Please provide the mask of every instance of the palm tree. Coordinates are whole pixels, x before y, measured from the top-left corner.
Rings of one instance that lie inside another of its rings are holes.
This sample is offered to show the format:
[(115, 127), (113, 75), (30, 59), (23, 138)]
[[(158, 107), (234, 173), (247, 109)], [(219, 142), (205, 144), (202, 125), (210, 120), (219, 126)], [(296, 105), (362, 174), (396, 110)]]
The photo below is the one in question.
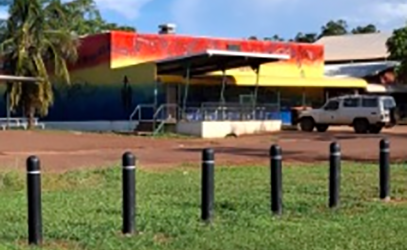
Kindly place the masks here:
[(24, 76), (39, 77), (41, 80), (36, 84), (23, 84), (20, 82), (7, 83), (10, 85), (10, 100), (12, 109), (21, 108), (28, 119), (28, 127), (32, 128), (35, 114), (42, 116), (46, 115), (53, 102), (53, 95), (51, 77), (57, 79), (62, 79), (65, 83), (70, 84), (70, 78), (66, 63), (75, 61), (77, 57), (77, 51), (78, 41), (71, 31), (69, 24), (70, 19), (66, 9), (66, 4), (62, 3), (58, 0), (15, 0), (9, 7), (9, 17), (4, 30), (1, 34), (0, 53), (5, 63), (4, 70), (9, 74), (20, 76)]

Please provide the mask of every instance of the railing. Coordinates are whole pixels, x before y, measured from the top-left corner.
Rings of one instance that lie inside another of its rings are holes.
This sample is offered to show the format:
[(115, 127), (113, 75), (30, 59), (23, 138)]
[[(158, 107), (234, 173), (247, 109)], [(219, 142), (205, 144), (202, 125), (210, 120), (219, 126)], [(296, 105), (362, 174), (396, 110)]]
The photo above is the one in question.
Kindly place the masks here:
[(166, 123), (166, 121), (162, 120), (159, 124), (157, 128), (154, 129), (153, 134), (154, 136), (160, 133), (161, 133), (162, 129), (163, 130)]
[[(156, 135), (160, 133), (164, 128), (165, 124), (176, 121), (182, 111), (181, 107), (177, 104), (163, 104), (159, 106), (159, 107), (156, 111), (153, 116), (154, 121), (155, 121), (159, 122), (158, 126), (154, 128), (153, 136), (154, 135)], [(172, 111), (168, 112), (168, 109), (173, 109)], [(172, 113), (174, 113), (175, 117), (173, 117)]]
[[(157, 134), (161, 132), (165, 125), (171, 121), (173, 122), (178, 120), (191, 121), (231, 121), (254, 120), (277, 120), (281, 119), (280, 108), (278, 104), (269, 104), (253, 106), (247, 104), (233, 103), (203, 103), (198, 107), (188, 107), (183, 109), (177, 104), (163, 104), (157, 107), (152, 104), (141, 104), (136, 106), (136, 107), (130, 116), (129, 123), (129, 127), (136, 116), (137, 122), (145, 121), (154, 122), (154, 129), (153, 134)], [(149, 118), (143, 117), (143, 111), (149, 109), (151, 110)], [(129, 128), (130, 130), (135, 128)]]
[[(143, 121), (150, 120), (150, 121), (153, 119), (144, 119), (143, 116), (143, 110), (150, 109), (154, 110), (156, 106), (157, 105), (151, 104), (140, 104), (138, 105), (137, 105), (131, 114), (129, 118), (129, 131), (135, 130), (134, 129), (134, 127), (132, 127), (132, 122), (134, 117), (137, 117), (138, 124), (140, 121), (145, 120)], [(154, 112), (153, 110), (152, 112)]]
[[(177, 104), (163, 104), (159, 106), (153, 116), (153, 120), (158, 121), (176, 119), (179, 114), (180, 110), (181, 112), (181, 107)], [(175, 117), (172, 117), (171, 112), (169, 113), (171, 114), (169, 114), (165, 112), (169, 110), (167, 109), (174, 109)], [(160, 115), (162, 116), (159, 116)]]
[(145, 120), (142, 116), (142, 111), (146, 109), (153, 109), (157, 106), (153, 104), (140, 104), (136, 106), (136, 107), (131, 114), (129, 118), (130, 121), (132, 121), (135, 115), (136, 116), (137, 114), (137, 119), (138, 121)]
[[(0, 118), (0, 128), (3, 130), (5, 130), (9, 128), (21, 128), (26, 129), (28, 128), (29, 118), (23, 117), (10, 117), (8, 118)], [(33, 124), (31, 124), (35, 127), (39, 127), (42, 129), (46, 128), (45, 127), (45, 124), (40, 122), (38, 118), (34, 117), (33, 120)]]
[[(169, 120), (176, 120), (179, 113), (181, 109), (178, 104), (163, 104), (157, 107), (156, 105), (152, 104), (138, 104), (131, 114), (129, 118), (129, 131), (133, 130), (132, 121), (135, 120), (139, 122), (143, 121), (154, 122), (160, 122), (159, 126), (154, 130), (160, 130), (165, 125), (161, 125), (161, 123), (164, 123)], [(148, 110), (150, 115), (147, 117), (143, 116), (143, 111)], [(174, 112), (168, 112), (168, 109), (174, 109)], [(175, 117), (172, 117), (171, 113), (174, 113)]]
[(228, 103), (224, 104), (214, 103), (204, 103), (199, 107), (190, 107), (185, 110), (185, 117), (182, 117), (186, 120), (252, 120), (267, 120), (280, 119), (280, 112), (278, 104), (270, 104), (260, 105), (256, 106), (244, 105), (237, 103)]

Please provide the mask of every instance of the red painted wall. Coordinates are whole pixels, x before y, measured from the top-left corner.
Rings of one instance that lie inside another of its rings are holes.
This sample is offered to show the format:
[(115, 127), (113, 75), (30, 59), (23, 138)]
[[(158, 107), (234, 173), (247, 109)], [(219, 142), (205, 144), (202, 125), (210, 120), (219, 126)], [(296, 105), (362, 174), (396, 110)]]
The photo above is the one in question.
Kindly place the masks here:
[(276, 54), (289, 54), (292, 58), (285, 63), (294, 64), (298, 66), (319, 66), (323, 65), (323, 45), (278, 42), (228, 39), (174, 35), (141, 34), (126, 32), (114, 31), (114, 32), (89, 36), (85, 38), (81, 39), (81, 44), (79, 48), (79, 58), (77, 63), (70, 68), (74, 69), (91, 67), (102, 63), (113, 62), (117, 62), (123, 60), (131, 60), (136, 63), (184, 55), (192, 53), (198, 53), (208, 49), (228, 50), (228, 46), (238, 46), (242, 52), (256, 52)]

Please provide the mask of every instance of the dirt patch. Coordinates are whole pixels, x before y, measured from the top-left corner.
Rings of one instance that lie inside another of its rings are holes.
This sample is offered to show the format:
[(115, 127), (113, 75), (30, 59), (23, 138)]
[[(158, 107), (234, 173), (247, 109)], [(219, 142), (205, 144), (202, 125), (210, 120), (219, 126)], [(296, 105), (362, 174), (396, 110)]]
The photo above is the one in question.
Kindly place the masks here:
[(349, 129), (330, 131), (323, 133), (306, 133), (293, 131), (279, 132), (281, 133), (211, 140), (187, 138), (155, 138), (116, 135), (112, 134), (102, 134), (36, 131), (0, 131), (0, 164), (3, 168), (18, 169), (25, 169), (25, 159), (30, 155), (36, 155), (40, 157), (43, 169), (47, 171), (65, 171), (73, 169), (106, 166), (120, 163), (121, 155), (126, 151), (132, 151), (137, 155), (138, 161), (143, 168), (166, 168), (183, 165), (194, 166), (200, 166), (201, 150), (206, 147), (215, 148), (217, 164), (230, 165), (251, 165), (268, 164), (268, 152), (271, 145), (276, 142), (283, 148), (284, 164), (299, 163), (311, 163), (323, 161), (327, 161), (329, 144), (333, 141), (338, 141), (341, 145), (344, 160), (357, 161), (377, 161), (379, 153), (378, 149), (380, 139), (387, 137), (391, 142), (391, 156), (394, 161), (403, 161), (407, 156), (405, 148), (407, 144), (407, 127), (397, 127), (390, 131), (386, 131), (379, 135), (356, 135)]

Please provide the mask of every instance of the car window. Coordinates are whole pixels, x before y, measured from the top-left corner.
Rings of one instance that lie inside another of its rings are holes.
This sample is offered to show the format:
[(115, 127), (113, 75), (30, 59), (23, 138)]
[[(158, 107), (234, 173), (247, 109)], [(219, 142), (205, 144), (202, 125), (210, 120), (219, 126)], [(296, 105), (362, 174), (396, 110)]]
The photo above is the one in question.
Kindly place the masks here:
[(362, 107), (373, 108), (378, 106), (378, 99), (376, 98), (363, 98), (362, 101)]
[(343, 107), (348, 108), (355, 108), (359, 107), (360, 98), (345, 98), (343, 102)]
[(385, 110), (389, 110), (395, 107), (396, 105), (395, 101), (393, 100), (395, 99), (389, 98), (385, 98), (383, 101), (383, 106)]
[(330, 100), (332, 101), (329, 101), (325, 107), (325, 110), (337, 110), (339, 107), (339, 101), (335, 100)]

